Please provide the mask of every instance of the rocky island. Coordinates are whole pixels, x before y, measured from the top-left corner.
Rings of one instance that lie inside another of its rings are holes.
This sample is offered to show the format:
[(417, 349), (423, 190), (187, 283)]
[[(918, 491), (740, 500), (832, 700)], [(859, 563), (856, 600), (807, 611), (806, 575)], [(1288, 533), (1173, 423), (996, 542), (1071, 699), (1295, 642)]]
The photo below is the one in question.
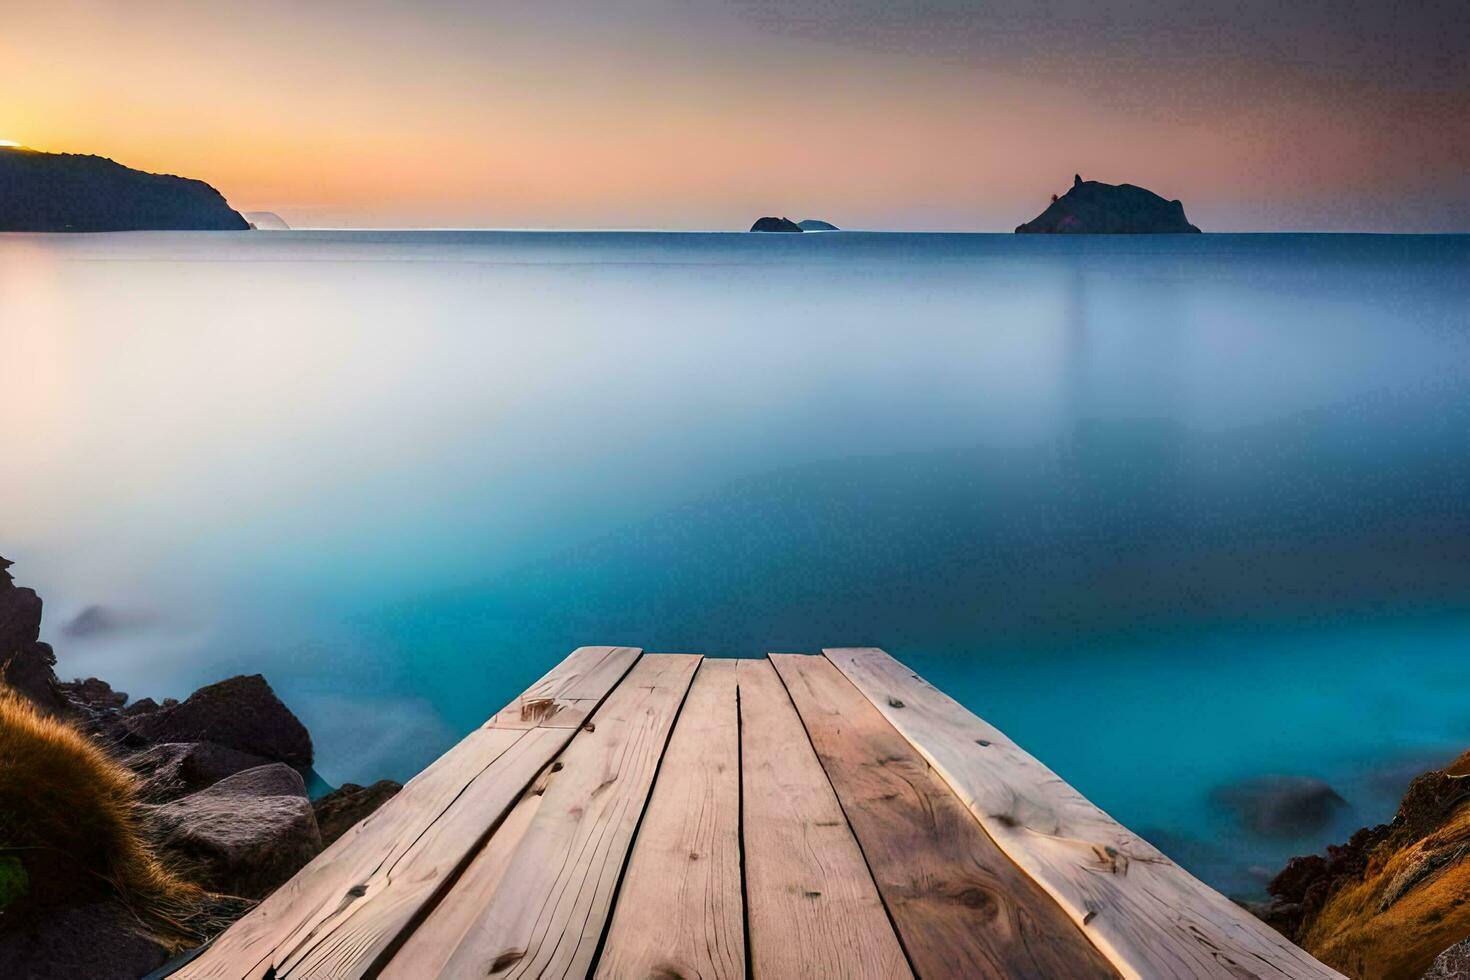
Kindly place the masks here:
[(138, 978), (160, 967), (172, 954), (208, 941), (399, 790), (398, 784), (383, 780), (368, 788), (348, 784), (310, 800), (307, 780), (318, 784), (310, 734), (260, 675), (236, 676), (202, 688), (184, 700), (131, 699), (97, 678), (61, 682), (54, 673), (55, 655), (39, 638), (42, 603), (34, 591), (16, 586), (0, 558), (0, 977)]
[(1033, 220), (1015, 227), (1016, 234), (1145, 234), (1200, 233), (1200, 229), (1187, 221), (1181, 201), (1166, 199), (1146, 189), (1130, 184), (1111, 185), (1097, 181), (1086, 181), (1074, 174), (1074, 184), (1064, 195), (1054, 197), (1050, 206)]
[(18, 147), (0, 147), (0, 232), (94, 232), (148, 230), (248, 230), (251, 226), (211, 185), (199, 180), (135, 170), (96, 155), (46, 153)]

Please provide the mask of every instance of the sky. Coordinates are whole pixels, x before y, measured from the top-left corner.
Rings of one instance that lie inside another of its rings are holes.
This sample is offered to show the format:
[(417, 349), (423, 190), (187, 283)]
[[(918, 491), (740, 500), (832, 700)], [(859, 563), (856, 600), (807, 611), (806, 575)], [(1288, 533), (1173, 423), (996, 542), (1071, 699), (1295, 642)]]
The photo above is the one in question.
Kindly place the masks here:
[(1462, 0), (1173, 0), (991, 0), (540, 0), (536, 2), (340, 0), (0, 0), (0, 137), (46, 151), (99, 153), (140, 169), (199, 177), (218, 187), (238, 210), (273, 210), (297, 227), (745, 228), (761, 214), (824, 218), (847, 228), (1006, 231), (1037, 214), (1073, 177), (1139, 184), (1184, 202), (1190, 219), (1207, 230), (1470, 231), (1470, 4)]

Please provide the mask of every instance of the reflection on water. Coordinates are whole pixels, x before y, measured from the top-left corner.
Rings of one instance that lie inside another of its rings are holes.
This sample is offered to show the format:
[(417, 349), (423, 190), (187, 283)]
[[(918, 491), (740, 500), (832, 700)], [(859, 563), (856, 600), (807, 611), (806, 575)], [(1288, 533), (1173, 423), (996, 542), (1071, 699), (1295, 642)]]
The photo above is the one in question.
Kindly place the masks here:
[[(100, 674), (137, 695), (176, 696), (229, 672), (263, 671), (317, 734), (321, 771), (338, 781), (410, 773), (576, 644), (604, 642), (735, 655), (856, 643), (883, 645), (1005, 729), (1093, 798), (1213, 881), (1241, 892), (1257, 887), (1248, 869), (1385, 815), (1406, 771), (1470, 742), (1470, 714), (1455, 695), (1470, 678), (1470, 502), (1467, 498), (1470, 238), (1263, 236), (1057, 240), (1007, 236), (408, 233), (272, 233), (0, 238), (1, 550), (46, 598), (64, 673)], [(1269, 771), (1331, 780), (1355, 808), (1309, 840), (1267, 843), (1236, 831), (1208, 802), (1219, 784)], [(117, 627), (62, 632), (69, 619), (95, 603)]]

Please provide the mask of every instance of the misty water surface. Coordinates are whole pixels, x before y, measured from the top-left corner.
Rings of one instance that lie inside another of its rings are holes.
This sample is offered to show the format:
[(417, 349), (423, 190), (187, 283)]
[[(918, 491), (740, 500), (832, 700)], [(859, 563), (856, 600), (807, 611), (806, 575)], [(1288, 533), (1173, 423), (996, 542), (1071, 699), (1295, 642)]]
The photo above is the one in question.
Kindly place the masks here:
[[(858, 644), (883, 646), (1013, 736), (1095, 801), (1214, 883), (1240, 894), (1259, 889), (1260, 869), (1389, 815), (1408, 777), (1470, 743), (1470, 238), (1264, 235), (1065, 239), (1008, 236), (490, 233), (249, 233), (0, 237), (0, 550), (47, 600), (46, 631), (65, 675), (100, 675), (135, 696), (176, 696), (235, 672), (263, 672), (316, 736), (319, 770), (331, 781), (408, 777), (576, 645), (605, 642), (734, 657)], [(1326, 778), (1350, 803), (1334, 826), (1297, 840), (1266, 840), (1241, 831), (1210, 799), (1222, 784), (1266, 772)]]

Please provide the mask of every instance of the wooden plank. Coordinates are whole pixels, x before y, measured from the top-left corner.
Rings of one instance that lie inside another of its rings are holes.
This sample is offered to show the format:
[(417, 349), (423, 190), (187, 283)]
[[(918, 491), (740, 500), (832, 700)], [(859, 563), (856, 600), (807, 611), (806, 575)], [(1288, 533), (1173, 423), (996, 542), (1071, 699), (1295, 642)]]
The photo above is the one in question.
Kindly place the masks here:
[(419, 980), (440, 975), (453, 951), (461, 942), (503, 879), (506, 870), (540, 808), (550, 771), (548, 766), (520, 799), (451, 890), (453, 901), (442, 901), (422, 925), (414, 930), (380, 975), (383, 980)]
[(1063, 907), (1121, 972), (1130, 977), (1326, 978), (1340, 976), (1218, 893), (1194, 878), (1147, 842), (1132, 834), (1005, 736), (879, 649), (827, 649), (826, 655), (933, 766), (1001, 848)]
[(839, 977), (859, 980), (913, 977), (858, 845), (784, 687), (769, 661), (740, 661), (737, 674), (740, 710), (745, 872), (751, 968), (755, 980), (781, 980), (798, 977)]
[(618, 894), (612, 922), (596, 971), (599, 979), (697, 977), (706, 980), (736, 980), (745, 976), (744, 915), (740, 862), (739, 723), (736, 695), (736, 660), (705, 660), (698, 670), (668, 746)]
[[(539, 806), (494, 889), (444, 963), (440, 977), (583, 977), (589, 972), (610, 913), (612, 900), (674, 721), (701, 658), (687, 655), (646, 655), (577, 734), (552, 770)], [(440, 915), (462, 916), (457, 888), (449, 893), (424, 925), (436, 929), (433, 920)]]
[(594, 699), (526, 698), (522, 697), (493, 716), (484, 727), (522, 729), (539, 727), (578, 728), (599, 702)]
[(1118, 974), (1053, 900), (1001, 852), (943, 780), (832, 663), (821, 656), (771, 655), (858, 841), (916, 974), (924, 978), (1023, 977), (1116, 978)]
[[(300, 957), (322, 947), (329, 933), (358, 936), (357, 923), (371, 921), (378, 931), (362, 952), (380, 953), (455, 868), (468, 857), (521, 789), (572, 737), (574, 731), (562, 729), (521, 730), (480, 728), (411, 780), (399, 794), (337, 841), (216, 940), (208, 949), (173, 975), (182, 978), (229, 978), (283, 976), (289, 963), (305, 966)], [(536, 687), (559, 694), (587, 692), (591, 683), (605, 683), (609, 691), (640, 653), (630, 648), (580, 648), (540, 680)], [(337, 976), (354, 976), (372, 965), (359, 955), (351, 964), (336, 962)], [(359, 917), (360, 910), (370, 905), (374, 912)]]
[(580, 647), (516, 699), (487, 721), (485, 727), (525, 728), (540, 727), (577, 728), (636, 660), (640, 651), (632, 647)]

